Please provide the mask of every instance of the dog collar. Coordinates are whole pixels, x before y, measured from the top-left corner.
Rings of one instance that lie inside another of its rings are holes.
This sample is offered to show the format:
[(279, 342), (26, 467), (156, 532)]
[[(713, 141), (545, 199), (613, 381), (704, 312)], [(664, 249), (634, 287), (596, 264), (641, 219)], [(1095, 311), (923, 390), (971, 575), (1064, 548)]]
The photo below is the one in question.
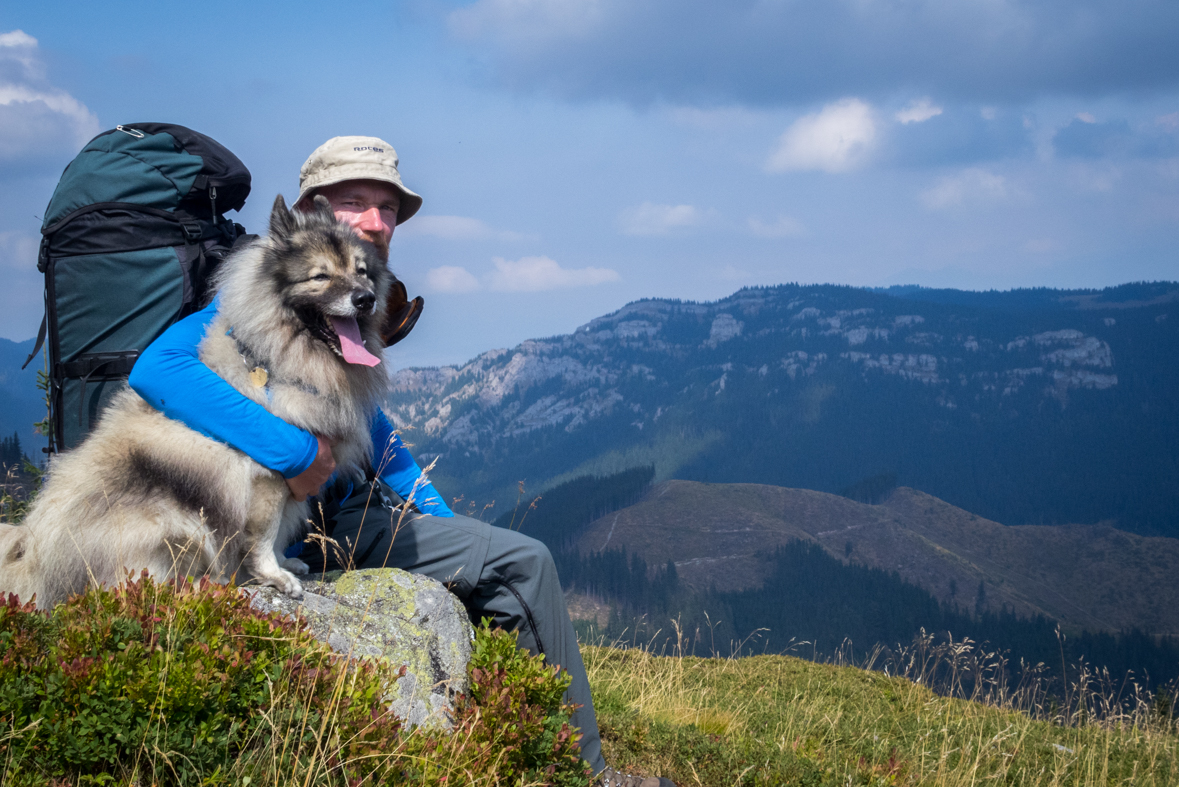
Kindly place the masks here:
[(248, 372), (248, 376), (251, 383), (255, 388), (265, 389), (268, 399), (272, 397), (271, 384), (277, 384), (290, 386), (310, 395), (318, 397), (323, 396), (316, 387), (298, 378), (285, 379), (271, 375), (266, 367), (265, 362), (256, 356), (249, 347), (245, 345), (233, 335), (233, 328), (226, 332), (233, 338), (237, 350)]

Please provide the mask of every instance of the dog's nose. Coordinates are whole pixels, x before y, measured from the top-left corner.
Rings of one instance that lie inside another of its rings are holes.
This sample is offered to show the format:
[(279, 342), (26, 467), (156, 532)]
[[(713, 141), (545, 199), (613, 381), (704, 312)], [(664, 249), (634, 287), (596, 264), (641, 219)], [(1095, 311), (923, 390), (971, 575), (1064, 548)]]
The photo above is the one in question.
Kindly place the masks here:
[(351, 297), (351, 302), (356, 308), (362, 312), (367, 312), (371, 310), (375, 303), (375, 295), (367, 291), (354, 291)]

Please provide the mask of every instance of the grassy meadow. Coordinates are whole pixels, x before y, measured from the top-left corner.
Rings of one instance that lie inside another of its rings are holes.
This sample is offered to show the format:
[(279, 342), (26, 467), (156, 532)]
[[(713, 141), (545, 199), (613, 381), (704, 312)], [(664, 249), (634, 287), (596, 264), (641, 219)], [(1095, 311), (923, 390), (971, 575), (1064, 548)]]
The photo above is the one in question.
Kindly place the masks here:
[[(1061, 701), (1047, 696), (1038, 677), (1011, 687), (998, 678), (1000, 661), (966, 643), (939, 648), (927, 640), (893, 657), (888, 672), (776, 655), (714, 659), (654, 655), (641, 648), (583, 647), (596, 700), (607, 760), (618, 767), (668, 776), (681, 785), (917, 785), (939, 787), (998, 784), (1085, 787), (1100, 785), (1179, 785), (1179, 739), (1166, 694), (1155, 696), (1080, 669)], [(928, 687), (931, 679), (939, 685), (940, 694)]]
[[(264, 785), (467, 784), (582, 787), (589, 782), (579, 766), (558, 705), (564, 684), (537, 660), (515, 650), (513, 637), (479, 630), (472, 665), (472, 695), (457, 706), (454, 733), (404, 729), (379, 701), (395, 666), (343, 659), (311, 640), (295, 625), (255, 613), (236, 591), (207, 583), (154, 585), (146, 578), (116, 590), (91, 590), (46, 615), (9, 598), (0, 611), (0, 783), (19, 785)], [(907, 648), (824, 664), (784, 655), (701, 658), (631, 647), (583, 644), (607, 761), (621, 770), (672, 777), (679, 785), (921, 786), (1014, 785), (1074, 786), (1179, 784), (1179, 738), (1170, 697), (1076, 667), (1067, 685), (1049, 692), (1041, 667), (1013, 686), (1004, 678), (1014, 672), (1002, 657), (965, 642), (939, 644), (924, 636)]]

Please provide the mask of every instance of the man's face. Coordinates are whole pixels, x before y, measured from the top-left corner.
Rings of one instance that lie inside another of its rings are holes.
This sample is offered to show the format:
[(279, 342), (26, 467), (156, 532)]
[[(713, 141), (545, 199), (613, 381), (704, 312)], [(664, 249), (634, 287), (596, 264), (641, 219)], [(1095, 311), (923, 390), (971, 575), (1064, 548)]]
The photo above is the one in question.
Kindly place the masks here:
[(347, 224), (361, 237), (373, 243), (382, 259), (388, 261), (389, 244), (396, 225), (400, 201), (399, 193), (387, 182), (371, 180), (353, 180), (326, 186), (318, 190), (331, 204), (337, 220)]

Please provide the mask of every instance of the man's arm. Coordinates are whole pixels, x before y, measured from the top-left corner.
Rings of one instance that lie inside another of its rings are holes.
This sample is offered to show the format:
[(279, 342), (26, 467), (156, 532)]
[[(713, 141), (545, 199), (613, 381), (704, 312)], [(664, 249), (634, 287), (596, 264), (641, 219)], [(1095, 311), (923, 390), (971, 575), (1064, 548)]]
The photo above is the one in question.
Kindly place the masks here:
[(211, 438), (240, 450), (262, 465), (279, 472), (287, 479), (296, 498), (303, 499), (307, 493), (317, 491), (334, 469), (329, 445), (315, 436), (288, 423), (242, 395), (200, 361), (197, 348), (216, 314), (215, 302), (208, 307), (174, 324), (145, 350), (135, 364), (129, 379), (130, 386), (150, 404), (168, 416)]
[(423, 513), (441, 517), (454, 517), (453, 513), (430, 482), (423, 478), (421, 469), (382, 412), (378, 409), (372, 420), (372, 436), (374, 448), (374, 466), (378, 474), (399, 496), (408, 501), (412, 495), (413, 504)]

